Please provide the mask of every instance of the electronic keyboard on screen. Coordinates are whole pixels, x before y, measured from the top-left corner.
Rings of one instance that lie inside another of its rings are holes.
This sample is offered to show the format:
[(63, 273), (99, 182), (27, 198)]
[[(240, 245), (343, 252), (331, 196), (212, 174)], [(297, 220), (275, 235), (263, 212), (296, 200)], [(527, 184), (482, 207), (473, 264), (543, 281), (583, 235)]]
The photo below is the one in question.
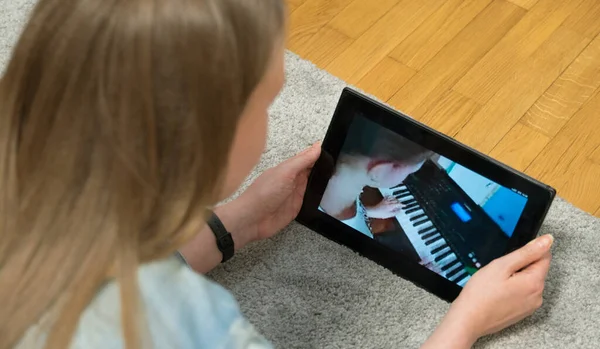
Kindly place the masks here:
[(401, 185), (391, 189), (379, 189), (383, 197), (394, 196), (404, 205), (401, 211), (395, 218), (397, 224), (410, 241), (424, 265), (432, 268), (441, 275), (463, 287), (474, 272), (487, 264), (493, 259), (505, 253), (509, 239), (500, 228), (450, 177), (445, 170), (429, 159), (419, 171), (407, 177)]

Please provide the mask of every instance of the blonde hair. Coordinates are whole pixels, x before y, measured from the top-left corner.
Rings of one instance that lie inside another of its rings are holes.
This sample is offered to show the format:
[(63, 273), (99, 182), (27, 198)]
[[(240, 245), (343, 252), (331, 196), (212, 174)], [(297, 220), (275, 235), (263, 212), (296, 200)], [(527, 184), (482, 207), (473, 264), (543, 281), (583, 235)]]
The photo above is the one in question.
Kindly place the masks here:
[(29, 328), (51, 309), (61, 308), (50, 327), (46, 348), (68, 347), (81, 313), (101, 286), (113, 274), (121, 288), (123, 335), (128, 347), (141, 346), (137, 289), (137, 265), (169, 256), (200, 229), (204, 218), (203, 210), (217, 199), (238, 120), (247, 100), (263, 76), (278, 38), (282, 35), (285, 18), (283, 0), (40, 0), (15, 48), (0, 84), (0, 301), (0, 349), (14, 346)]

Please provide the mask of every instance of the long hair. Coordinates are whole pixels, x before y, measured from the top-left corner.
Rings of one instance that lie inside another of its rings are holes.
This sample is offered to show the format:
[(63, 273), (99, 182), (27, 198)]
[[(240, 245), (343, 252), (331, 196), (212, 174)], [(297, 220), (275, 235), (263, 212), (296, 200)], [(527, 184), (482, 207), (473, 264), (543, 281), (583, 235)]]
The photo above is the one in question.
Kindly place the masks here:
[(285, 9), (282, 0), (40, 0), (17, 44), (0, 83), (0, 301), (0, 349), (15, 346), (28, 328), (49, 312), (56, 313), (49, 325), (46, 348), (68, 347), (80, 315), (103, 283), (114, 277), (121, 289), (122, 319), (125, 342), (129, 348), (141, 346), (137, 282), (137, 265), (169, 256), (200, 229), (204, 220), (203, 209), (216, 202), (238, 120), (250, 95), (263, 76), (278, 38), (283, 35)]

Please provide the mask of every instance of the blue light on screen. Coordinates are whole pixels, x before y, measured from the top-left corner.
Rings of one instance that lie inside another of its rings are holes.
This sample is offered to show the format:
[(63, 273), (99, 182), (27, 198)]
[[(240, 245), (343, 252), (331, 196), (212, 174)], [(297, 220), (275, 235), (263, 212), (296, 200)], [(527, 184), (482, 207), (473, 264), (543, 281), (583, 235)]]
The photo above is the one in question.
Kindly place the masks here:
[(470, 221), (471, 219), (471, 215), (466, 211), (464, 207), (457, 202), (456, 202), (451, 205), (452, 209), (459, 218), (463, 222), (465, 223)]

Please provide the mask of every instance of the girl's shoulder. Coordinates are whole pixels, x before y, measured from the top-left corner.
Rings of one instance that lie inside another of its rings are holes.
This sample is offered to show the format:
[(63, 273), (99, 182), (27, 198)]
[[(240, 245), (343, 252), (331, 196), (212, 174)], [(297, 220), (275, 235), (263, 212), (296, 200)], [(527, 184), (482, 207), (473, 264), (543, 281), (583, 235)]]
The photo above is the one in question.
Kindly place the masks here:
[[(170, 348), (221, 348), (225, 349), (250, 348), (271, 348), (270, 344), (264, 339), (242, 315), (237, 303), (231, 294), (221, 286), (205, 277), (193, 272), (180, 258), (175, 257), (145, 265), (140, 268), (138, 273), (141, 297), (148, 337), (152, 339), (152, 344), (148, 346), (155, 349)], [(72, 348), (124, 348), (120, 328), (120, 299), (118, 287), (114, 282), (106, 285), (83, 313), (72, 344)]]

